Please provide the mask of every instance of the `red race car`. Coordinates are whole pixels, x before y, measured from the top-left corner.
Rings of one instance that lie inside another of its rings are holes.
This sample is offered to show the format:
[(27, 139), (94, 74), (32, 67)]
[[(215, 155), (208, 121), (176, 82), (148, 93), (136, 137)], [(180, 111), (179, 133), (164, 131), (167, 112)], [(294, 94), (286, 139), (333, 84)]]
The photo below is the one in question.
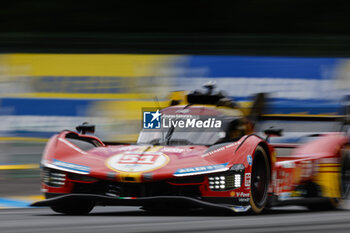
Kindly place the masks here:
[[(173, 100), (171, 106), (160, 111), (145, 111), (142, 131), (136, 144), (103, 143), (99, 138), (85, 134), (94, 131), (94, 126), (85, 124), (77, 127), (78, 132), (64, 131), (52, 137), (47, 144), (41, 163), (42, 173), (42, 189), (47, 199), (35, 203), (31, 206), (48, 206), (57, 212), (67, 214), (87, 214), (96, 206), (139, 206), (148, 211), (159, 211), (172, 209), (185, 210), (203, 208), (222, 208), (238, 212), (252, 211), (257, 214), (269, 207), (285, 205), (303, 205), (313, 209), (336, 209), (350, 190), (350, 159), (348, 151), (348, 137), (340, 132), (299, 135), (297, 142), (274, 142), (281, 134), (281, 130), (269, 128), (264, 132), (271, 140), (252, 133), (253, 123), (257, 127), (272, 126), (289, 119), (266, 116), (258, 121), (252, 116), (257, 113), (256, 107), (247, 118), (235, 103), (228, 99), (220, 92), (214, 92), (210, 86), (207, 92), (196, 91), (187, 95), (185, 101)], [(295, 117), (286, 126), (295, 121), (308, 122), (306, 125), (313, 124), (315, 119)], [(337, 123), (334, 117), (316, 118), (321, 121)]]

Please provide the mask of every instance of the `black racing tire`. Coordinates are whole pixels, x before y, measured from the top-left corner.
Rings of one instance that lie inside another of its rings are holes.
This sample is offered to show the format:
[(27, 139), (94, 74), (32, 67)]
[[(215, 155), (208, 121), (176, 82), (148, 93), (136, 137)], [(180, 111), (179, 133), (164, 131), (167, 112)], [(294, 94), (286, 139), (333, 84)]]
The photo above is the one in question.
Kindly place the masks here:
[(59, 205), (55, 206), (51, 206), (50, 208), (54, 211), (58, 213), (60, 213), (68, 215), (85, 215), (89, 213), (94, 207), (94, 202), (90, 201), (74, 201), (76, 202), (63, 203)]
[(253, 158), (252, 168), (251, 175), (251, 184), (250, 199), (251, 211), (256, 214), (261, 213), (264, 209), (267, 203), (268, 197), (268, 190), (270, 178), (270, 166), (267, 153), (261, 146), (257, 146)]
[(345, 199), (349, 198), (350, 192), (350, 148), (347, 147), (347, 148), (342, 149), (342, 153), (341, 168), (341, 190), (342, 198)]

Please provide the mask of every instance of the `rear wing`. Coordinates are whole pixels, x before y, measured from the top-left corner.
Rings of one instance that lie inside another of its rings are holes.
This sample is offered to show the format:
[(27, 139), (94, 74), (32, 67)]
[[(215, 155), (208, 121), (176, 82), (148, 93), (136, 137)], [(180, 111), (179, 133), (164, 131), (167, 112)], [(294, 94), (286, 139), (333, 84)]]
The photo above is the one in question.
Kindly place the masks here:
[(259, 121), (264, 120), (276, 120), (295, 121), (331, 121), (344, 122), (345, 118), (345, 115), (317, 115), (297, 114), (261, 114), (258, 119)]
[(258, 119), (255, 126), (255, 130), (258, 134), (263, 136), (267, 130), (272, 128), (273, 130), (282, 129), (282, 137), (270, 137), (270, 143), (275, 144), (288, 144), (290, 146), (299, 144), (316, 137), (329, 133), (336, 132), (341, 132), (347, 129), (345, 122), (345, 115), (315, 115), (293, 114), (261, 114)]

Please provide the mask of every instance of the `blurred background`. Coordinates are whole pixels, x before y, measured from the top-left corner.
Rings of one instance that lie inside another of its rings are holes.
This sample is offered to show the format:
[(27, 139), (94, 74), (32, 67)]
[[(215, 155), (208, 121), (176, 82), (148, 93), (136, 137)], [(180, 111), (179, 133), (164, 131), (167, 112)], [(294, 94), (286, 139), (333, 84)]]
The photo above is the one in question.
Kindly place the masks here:
[(170, 91), (199, 89), (206, 82), (215, 80), (218, 89), (223, 90), (232, 98), (248, 106), (253, 95), (260, 92), (270, 92), (271, 102), (268, 109), (269, 113), (338, 114), (342, 97), (350, 92), (350, 9), (350, 4), (343, 1), (278, 0), (262, 1), (251, 0), (239, 1), (169, 1), (162, 3), (154, 1), (116, 1), (112, 3), (103, 1), (31, 0), (16, 0), (1, 2), (0, 13), (0, 198), (0, 207), (22, 207), (40, 198), (39, 165), (41, 155), (48, 137), (64, 129), (74, 129), (76, 125), (87, 121), (97, 126), (96, 135), (107, 141), (134, 142), (140, 129), (141, 107), (167, 106)]

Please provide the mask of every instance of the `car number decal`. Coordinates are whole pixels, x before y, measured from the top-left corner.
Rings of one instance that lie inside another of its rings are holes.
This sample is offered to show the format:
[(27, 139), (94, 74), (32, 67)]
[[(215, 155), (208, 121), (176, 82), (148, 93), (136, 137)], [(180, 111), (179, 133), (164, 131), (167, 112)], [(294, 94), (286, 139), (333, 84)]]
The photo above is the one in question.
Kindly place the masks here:
[(244, 184), (245, 182), (245, 187), (249, 187), (250, 189), (251, 183), (251, 173), (246, 173), (245, 176), (245, 180)]
[(107, 166), (111, 169), (116, 171), (125, 172), (142, 172), (151, 171), (160, 168), (164, 166), (168, 163), (169, 159), (164, 153), (158, 152), (127, 152), (118, 154), (111, 157), (107, 162)]

